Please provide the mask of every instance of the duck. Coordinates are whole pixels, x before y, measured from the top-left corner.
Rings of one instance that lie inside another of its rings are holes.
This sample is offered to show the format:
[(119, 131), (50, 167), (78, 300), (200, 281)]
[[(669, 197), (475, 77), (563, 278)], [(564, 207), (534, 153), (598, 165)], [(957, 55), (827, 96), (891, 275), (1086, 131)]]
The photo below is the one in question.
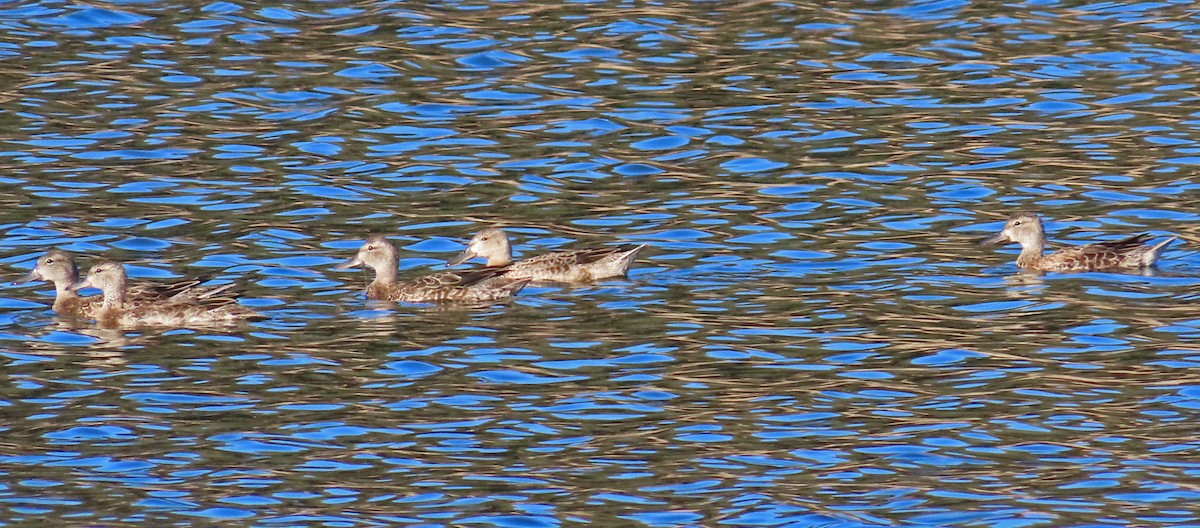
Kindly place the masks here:
[[(28, 274), (13, 283), (19, 285), (35, 281), (50, 281), (55, 287), (56, 293), (52, 310), (60, 316), (83, 317), (102, 302), (101, 296), (83, 297), (69, 287), (80, 280), (76, 257), (71, 253), (61, 249), (53, 248), (40, 256), (34, 267)], [(210, 279), (206, 276), (161, 284), (138, 284), (130, 286), (127, 292), (127, 297), (139, 299), (170, 299), (181, 300), (202, 294), (210, 296), (232, 288), (232, 284), (220, 287), (219, 291), (197, 287)]]
[(487, 258), (486, 268), (507, 269), (506, 276), (524, 278), (536, 282), (559, 283), (588, 283), (607, 278), (625, 276), (637, 255), (647, 246), (609, 246), (549, 253), (513, 262), (511, 246), (507, 233), (500, 228), (492, 227), (481, 230), (475, 234), (465, 249), (447, 262), (446, 266), (455, 266), (476, 257)]
[(1042, 220), (1036, 213), (1024, 211), (1013, 214), (1007, 221), (1001, 232), (980, 242), (981, 245), (988, 246), (1000, 243), (1018, 243), (1023, 248), (1015, 263), (1019, 268), (1046, 271), (1090, 271), (1114, 269), (1141, 269), (1153, 266), (1164, 248), (1177, 238), (1171, 238), (1152, 246), (1146, 245), (1151, 236), (1147, 234), (1140, 234), (1118, 240), (1066, 248), (1044, 256), (1045, 232)]
[(98, 325), (105, 328), (154, 326), (180, 327), (235, 323), (240, 321), (266, 319), (262, 315), (237, 303), (236, 298), (224, 294), (234, 285), (230, 284), (211, 288), (199, 288), (200, 280), (187, 281), (186, 286), (172, 285), (139, 289), (131, 293), (128, 283), (126, 270), (121, 263), (110, 260), (101, 260), (91, 267), (86, 276), (70, 285), (68, 289), (73, 292), (89, 287), (100, 289), (102, 293), (100, 301), (86, 305), (83, 315), (96, 320)]
[(335, 269), (343, 270), (364, 266), (374, 269), (375, 277), (366, 288), (367, 299), (416, 303), (487, 303), (505, 300), (514, 296), (528, 283), (528, 279), (509, 277), (506, 269), (499, 268), (470, 271), (446, 271), (429, 274), (405, 281), (397, 279), (399, 258), (395, 245), (383, 235), (374, 235), (365, 240), (354, 257), (336, 266)]
[(80, 317), (89, 312), (92, 306), (98, 304), (99, 299), (94, 297), (82, 297), (69, 287), (79, 280), (79, 271), (74, 255), (66, 251), (58, 249), (51, 249), (39, 257), (34, 267), (28, 274), (14, 282), (14, 284), (24, 284), (35, 281), (44, 281), (51, 282), (55, 287), (55, 299), (51, 309), (59, 316)]

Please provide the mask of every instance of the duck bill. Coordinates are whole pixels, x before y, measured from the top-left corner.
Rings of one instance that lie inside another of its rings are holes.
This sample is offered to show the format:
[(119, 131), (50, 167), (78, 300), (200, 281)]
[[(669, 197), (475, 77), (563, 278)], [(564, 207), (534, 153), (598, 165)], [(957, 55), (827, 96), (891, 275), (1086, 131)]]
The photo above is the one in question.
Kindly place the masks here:
[(77, 291), (92, 286), (88, 278), (84, 278), (79, 280), (78, 280), (67, 287), (67, 291)]
[(36, 269), (32, 270), (26, 275), (16, 281), (13, 282), (14, 285), (20, 285), (35, 281), (41, 281), (45, 279), (41, 275)]
[(336, 270), (345, 270), (361, 266), (363, 263), (362, 259), (357, 255), (351, 259), (339, 264), (333, 267)]
[(446, 267), (451, 267), (467, 261), (476, 256), (476, 254), (468, 247), (446, 262)]
[(1002, 232), (997, 234), (980, 241), (980, 246), (990, 246), (995, 245), (1001, 243), (1009, 242), (1010, 240), (1007, 235)]

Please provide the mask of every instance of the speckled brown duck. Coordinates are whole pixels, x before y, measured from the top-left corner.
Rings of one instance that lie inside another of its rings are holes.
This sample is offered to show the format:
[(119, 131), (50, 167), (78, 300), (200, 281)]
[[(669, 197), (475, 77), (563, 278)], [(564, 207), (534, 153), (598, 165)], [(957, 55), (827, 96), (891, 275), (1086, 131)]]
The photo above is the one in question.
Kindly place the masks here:
[(375, 279), (366, 287), (366, 295), (368, 299), (418, 303), (484, 303), (504, 300), (512, 297), (528, 283), (528, 279), (509, 277), (504, 268), (467, 271), (448, 271), (429, 274), (405, 281), (398, 280), (398, 269), (399, 257), (395, 246), (385, 237), (377, 235), (368, 238), (360, 248), (355, 257), (335, 267), (335, 269), (347, 269), (365, 265), (375, 270)]
[(101, 300), (97, 297), (89, 298), (80, 296), (69, 287), (80, 279), (77, 265), (73, 255), (65, 251), (57, 249), (52, 249), (43, 254), (37, 261), (33, 269), (26, 275), (14, 283), (23, 284), (35, 281), (44, 281), (51, 282), (55, 287), (56, 293), (52, 310), (59, 315), (73, 317), (83, 316), (90, 305), (97, 304)]
[(1049, 271), (1089, 271), (1111, 269), (1139, 269), (1153, 266), (1163, 248), (1173, 241), (1174, 237), (1152, 246), (1144, 244), (1151, 236), (1147, 234), (1140, 234), (1119, 240), (1066, 248), (1050, 254), (1044, 254), (1045, 242), (1045, 232), (1041, 218), (1033, 212), (1020, 212), (1012, 215), (1001, 232), (982, 241), (981, 245), (993, 245), (1003, 242), (1021, 244), (1022, 250), (1015, 263), (1019, 268)]
[(513, 262), (510, 242), (506, 232), (498, 228), (487, 228), (477, 233), (464, 250), (447, 262), (447, 266), (453, 266), (476, 257), (487, 258), (487, 268), (507, 268), (507, 276), (525, 278), (535, 282), (586, 283), (607, 278), (624, 276), (638, 254), (646, 246), (609, 246), (549, 253)]
[[(56, 295), (52, 309), (57, 315), (69, 317), (89, 317), (93, 310), (102, 303), (103, 296), (82, 297), (70, 287), (80, 279), (77, 263), (73, 254), (60, 249), (51, 249), (40, 257), (32, 270), (14, 284), (23, 284), (34, 281), (46, 281), (55, 285)], [(199, 286), (208, 279), (202, 277), (160, 284), (140, 283), (128, 286), (126, 293), (126, 298), (142, 300), (170, 300), (181, 301), (203, 296), (212, 297), (223, 293), (234, 285), (230, 284), (214, 288), (208, 288)]]
[(127, 275), (122, 264), (109, 260), (101, 260), (90, 268), (88, 274), (67, 288), (73, 292), (90, 286), (103, 291), (99, 301), (83, 305), (81, 316), (93, 319), (102, 327), (110, 328), (119, 327), (161, 326), (174, 327), (204, 326), (235, 323), (244, 320), (264, 319), (262, 315), (237, 303), (236, 297), (225, 295), (232, 284), (213, 288), (202, 288), (198, 286), (199, 281), (180, 283), (162, 288), (156, 294), (154, 288), (136, 290), (132, 295), (127, 280)]

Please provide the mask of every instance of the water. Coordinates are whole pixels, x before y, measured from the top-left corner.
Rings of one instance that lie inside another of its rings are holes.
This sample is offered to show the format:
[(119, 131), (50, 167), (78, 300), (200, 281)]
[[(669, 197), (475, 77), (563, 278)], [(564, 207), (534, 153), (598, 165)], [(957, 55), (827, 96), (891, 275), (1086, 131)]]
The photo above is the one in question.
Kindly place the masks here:
[[(244, 302), (271, 318), (235, 329), (108, 331), (54, 321), (47, 286), (6, 286), (0, 299), (5, 382), (0, 507), (8, 523), (313, 526), (822, 526), (1200, 526), (1200, 446), (1194, 425), (1200, 404), (1196, 187), (1198, 19), (1190, 3), (824, 3), (821, 7), (774, 3), (486, 3), (78, 4), (44, 1), (0, 9), (1, 136), (0, 261), (14, 280), (49, 246), (126, 261), (140, 281), (210, 273), (245, 285)], [(530, 287), (513, 303), (479, 310), (379, 305), (361, 298), (365, 275), (331, 270), (373, 232), (393, 236), (408, 274), (433, 270), (487, 224), (506, 226), (521, 254), (610, 243), (649, 243), (627, 279), (574, 288)], [(1143, 233), (1180, 236), (1156, 274), (1020, 274), (1014, 250), (976, 247), (1019, 208), (1040, 211), (1058, 245)]]

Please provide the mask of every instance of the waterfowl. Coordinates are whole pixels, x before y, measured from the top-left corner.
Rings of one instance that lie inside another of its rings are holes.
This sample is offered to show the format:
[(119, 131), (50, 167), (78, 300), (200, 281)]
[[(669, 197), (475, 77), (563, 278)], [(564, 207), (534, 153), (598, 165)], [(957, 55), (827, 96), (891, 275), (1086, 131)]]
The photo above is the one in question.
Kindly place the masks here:
[(1162, 249), (1175, 239), (1174, 237), (1152, 246), (1144, 245), (1151, 235), (1141, 234), (1115, 241), (1095, 243), (1063, 249), (1044, 256), (1045, 232), (1041, 218), (1033, 212), (1019, 212), (1011, 216), (1001, 232), (982, 241), (981, 245), (992, 245), (1003, 242), (1021, 244), (1022, 250), (1016, 261), (1017, 267), (1049, 271), (1084, 271), (1127, 268), (1145, 268), (1154, 265)]
[(80, 279), (77, 265), (73, 255), (65, 251), (57, 249), (52, 249), (43, 254), (37, 261), (34, 268), (26, 275), (13, 284), (24, 284), (34, 281), (47, 281), (53, 283), (56, 291), (55, 300), (52, 308), (55, 313), (64, 316), (84, 316), (92, 304), (98, 304), (99, 298), (86, 298), (80, 296), (69, 287)]
[[(87, 317), (102, 301), (102, 296), (82, 297), (69, 287), (79, 281), (79, 271), (74, 255), (66, 251), (52, 248), (40, 257), (31, 271), (13, 284), (23, 284), (34, 281), (47, 281), (54, 284), (56, 292), (55, 301), (51, 309), (60, 316), (75, 317)], [(142, 300), (166, 300), (180, 301), (201, 296), (211, 297), (230, 289), (233, 284), (212, 288), (198, 287), (208, 280), (207, 276), (161, 284), (140, 283), (130, 286), (125, 294), (127, 298)]]
[(507, 276), (524, 278), (537, 282), (585, 283), (607, 278), (625, 275), (636, 256), (645, 246), (613, 246), (557, 252), (540, 255), (512, 263), (511, 245), (506, 232), (499, 228), (486, 228), (475, 235), (464, 250), (447, 262), (447, 266), (453, 266), (476, 257), (487, 258), (487, 268), (507, 268)]
[(250, 309), (239, 305), (234, 297), (223, 295), (233, 285), (226, 285), (214, 288), (199, 288), (196, 281), (189, 281), (186, 287), (170, 285), (164, 288), (141, 290), (131, 294), (127, 281), (127, 274), (122, 264), (109, 260), (102, 260), (91, 267), (86, 276), (69, 286), (69, 290), (74, 291), (87, 287), (99, 288), (103, 293), (100, 302), (85, 305), (84, 316), (95, 319), (101, 327), (171, 326), (176, 327), (235, 323), (241, 320), (261, 319), (265, 317)]
[(426, 275), (402, 282), (397, 280), (399, 257), (395, 246), (385, 237), (377, 235), (367, 239), (353, 258), (334, 267), (340, 270), (361, 266), (372, 268), (375, 272), (375, 279), (366, 287), (366, 295), (368, 299), (420, 303), (444, 302), (475, 303), (492, 302), (511, 298), (528, 283), (528, 279), (508, 277), (504, 268), (469, 271), (446, 271)]

